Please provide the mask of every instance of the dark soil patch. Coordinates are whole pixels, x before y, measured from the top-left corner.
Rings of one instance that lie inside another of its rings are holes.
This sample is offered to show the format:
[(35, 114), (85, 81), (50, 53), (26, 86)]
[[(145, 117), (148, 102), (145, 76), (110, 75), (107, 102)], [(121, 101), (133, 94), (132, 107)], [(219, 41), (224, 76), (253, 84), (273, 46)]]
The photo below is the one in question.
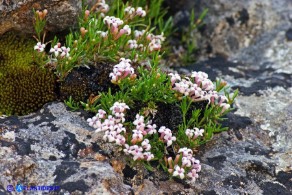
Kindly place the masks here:
[(74, 101), (82, 101), (86, 102), (86, 101), (91, 95), (95, 96), (99, 94), (99, 92), (107, 92), (110, 87), (114, 93), (118, 88), (116, 85), (112, 84), (109, 75), (112, 72), (114, 64), (102, 63), (95, 66), (91, 66), (88, 68), (84, 67), (80, 67), (72, 70), (65, 79), (65, 80), (60, 83), (60, 90), (59, 95), (61, 100), (67, 100), (71, 95)]

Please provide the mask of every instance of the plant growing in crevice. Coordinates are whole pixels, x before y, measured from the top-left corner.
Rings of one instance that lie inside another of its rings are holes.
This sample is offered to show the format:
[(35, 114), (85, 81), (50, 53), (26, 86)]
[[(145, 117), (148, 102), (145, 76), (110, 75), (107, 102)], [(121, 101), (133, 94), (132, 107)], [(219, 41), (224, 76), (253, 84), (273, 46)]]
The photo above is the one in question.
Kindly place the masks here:
[[(114, 67), (113, 72), (109, 75), (112, 79), (112, 82), (120, 86), (120, 91), (115, 94), (102, 93), (96, 100), (91, 110), (98, 113), (95, 117), (88, 119), (89, 125), (95, 128), (97, 132), (104, 132), (104, 141), (113, 142), (123, 148), (124, 153), (129, 156), (133, 165), (139, 162), (143, 163), (148, 170), (152, 170), (151, 165), (148, 161), (158, 161), (160, 166), (172, 176), (187, 180), (192, 183), (198, 178), (198, 173), (201, 169), (200, 161), (193, 157), (195, 151), (197, 147), (211, 139), (214, 134), (228, 129), (221, 127), (220, 121), (224, 119), (221, 117), (230, 111), (230, 106), (233, 102), (237, 94), (237, 90), (231, 97), (226, 90), (226, 83), (218, 80), (215, 84), (209, 79), (207, 74), (202, 72), (192, 72), (192, 76), (182, 78), (180, 75), (171, 73), (168, 75), (155, 66), (146, 69), (141, 67), (136, 74), (131, 65), (131, 60), (122, 58), (119, 63)], [(170, 129), (165, 126), (158, 126), (152, 122), (156, 114), (156, 105), (160, 102), (179, 105), (182, 115), (182, 123), (174, 129)], [(137, 106), (140, 108), (134, 118), (126, 117), (126, 110), (132, 110), (136, 111)], [(205, 102), (205, 106), (200, 109), (193, 109), (195, 105), (200, 102)], [(151, 108), (152, 112), (144, 112)]]
[[(51, 42), (51, 47), (47, 56), (45, 52), (45, 46), (44, 39), (34, 47), (41, 59), (46, 62), (43, 66), (53, 68), (61, 82), (75, 68), (82, 66), (90, 69), (90, 65), (103, 64), (98, 62), (110, 62), (114, 65), (111, 73), (106, 76), (105, 82), (110, 82), (118, 86), (119, 90), (115, 91), (110, 88), (105, 92), (90, 95), (88, 100), (79, 104), (71, 98), (64, 103), (76, 111), (80, 105), (87, 111), (97, 113), (94, 117), (87, 119), (89, 125), (96, 129), (96, 133), (103, 133), (103, 138), (106, 142), (115, 143), (127, 155), (130, 164), (143, 163), (147, 169), (152, 170), (150, 161), (157, 161), (162, 169), (168, 172), (171, 177), (177, 177), (181, 179), (186, 179), (191, 183), (195, 182), (201, 169), (200, 161), (194, 157), (197, 147), (211, 139), (214, 133), (220, 132), (227, 129), (221, 126), (220, 122), (223, 116), (230, 111), (230, 107), (237, 93), (230, 97), (226, 89), (226, 83), (218, 81), (214, 84), (208, 77), (206, 73), (193, 71), (190, 76), (183, 77), (173, 73), (168, 74), (160, 70), (159, 66), (164, 50), (162, 46), (165, 40), (165, 35), (171, 31), (171, 19), (164, 21), (165, 12), (160, 12), (162, 0), (153, 0), (148, 5), (146, 1), (141, 1), (145, 7), (139, 7), (138, 1), (134, 0), (131, 4), (117, 0), (110, 6), (101, 0), (96, 3), (90, 10), (85, 7), (79, 20), (79, 31), (68, 33), (65, 43), (61, 43), (56, 37)], [(177, 113), (181, 113), (180, 124), (169, 127), (155, 122), (160, 113), (158, 107), (163, 104), (175, 106), (179, 109)], [(190, 58), (195, 48), (195, 42), (185, 37), (183, 42), (187, 47), (187, 62)], [(202, 14), (200, 19), (195, 22), (193, 11), (191, 17), (191, 25), (188, 33), (192, 34), (199, 24), (206, 13)], [(36, 33), (40, 41), (40, 33), (44, 27), (43, 23), (40, 23)], [(158, 3), (156, 8), (154, 2)]]

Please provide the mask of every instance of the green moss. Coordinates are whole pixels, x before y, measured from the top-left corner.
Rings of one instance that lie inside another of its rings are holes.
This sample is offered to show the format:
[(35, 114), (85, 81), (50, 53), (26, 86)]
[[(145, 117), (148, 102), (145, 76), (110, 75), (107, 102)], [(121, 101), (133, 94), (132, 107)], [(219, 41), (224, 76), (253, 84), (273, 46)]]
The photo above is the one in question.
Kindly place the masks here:
[(5, 72), (10, 70), (13, 69), (23, 68), (25, 69), (29, 67), (29, 66), (33, 64), (33, 56), (34, 52), (33, 48), (35, 44), (36, 44), (34, 40), (30, 39), (26, 39), (10, 32), (0, 36), (0, 73), (4, 74)]
[(13, 114), (16, 115), (23, 115), (35, 111), (40, 108), (46, 103), (52, 101), (56, 98), (55, 91), (55, 79), (54, 74), (46, 70), (42, 70), (36, 67), (32, 67), (21, 71), (12, 71), (4, 75), (0, 80), (0, 111), (9, 115)]
[(56, 98), (55, 91), (55, 77), (53, 73), (47, 70), (36, 67), (33, 58), (35, 41), (31, 40), (27, 40), (11, 33), (0, 36), (0, 112), (9, 115), (23, 115), (35, 111), (40, 108), (46, 103), (52, 101)]

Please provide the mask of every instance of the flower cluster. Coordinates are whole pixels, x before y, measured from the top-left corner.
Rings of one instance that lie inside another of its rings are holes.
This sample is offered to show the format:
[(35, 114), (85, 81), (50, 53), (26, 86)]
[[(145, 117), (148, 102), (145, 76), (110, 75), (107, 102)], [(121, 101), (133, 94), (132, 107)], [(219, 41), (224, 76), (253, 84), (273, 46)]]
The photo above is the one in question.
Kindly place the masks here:
[(141, 8), (143, 7), (139, 7), (136, 9), (130, 6), (126, 7), (124, 11), (126, 15), (127, 16), (131, 19), (135, 17), (136, 16), (145, 17), (146, 15), (146, 11)]
[(109, 6), (110, 5), (106, 4), (105, 0), (98, 0), (96, 4), (93, 6), (92, 10), (97, 11), (95, 12), (100, 13), (101, 17), (104, 17), (105, 15), (109, 10)]
[(171, 176), (182, 178), (180, 179), (188, 178), (192, 183), (195, 182), (198, 177), (198, 172), (202, 171), (201, 170), (201, 168), (200, 161), (194, 158), (193, 156), (193, 152), (191, 149), (184, 147), (186, 148), (180, 148), (178, 152), (178, 153), (182, 155), (177, 155), (174, 161), (171, 156), (169, 158), (165, 160), (168, 167), (168, 171), (173, 175)]
[(143, 137), (148, 134), (150, 135), (157, 132), (156, 129), (156, 125), (151, 125), (150, 123), (144, 124), (144, 117), (137, 114), (136, 119), (133, 123), (136, 128), (132, 132), (132, 138), (131, 143), (134, 145), (129, 146), (126, 142), (125, 133), (126, 135), (126, 129), (123, 124), (125, 121), (125, 111), (130, 108), (124, 103), (115, 102), (113, 106), (110, 108), (112, 115), (108, 115), (104, 110), (100, 109), (94, 118), (90, 118), (86, 121), (90, 124), (89, 125), (95, 128), (96, 132), (100, 132), (105, 131), (103, 138), (106, 141), (110, 142), (114, 142), (118, 145), (124, 146), (124, 152), (129, 155), (132, 155), (134, 161), (139, 160), (145, 160), (149, 161), (153, 159), (154, 155), (150, 152), (151, 148), (150, 141)]
[(124, 145), (126, 141), (126, 140), (122, 133), (126, 133), (126, 129), (123, 125), (124, 120), (125, 122), (124, 114), (129, 107), (124, 103), (115, 102), (113, 106), (110, 109), (112, 113), (112, 115), (107, 115), (107, 114), (104, 110), (100, 109), (97, 114), (92, 118), (90, 118), (86, 121), (90, 124), (89, 125), (95, 128), (97, 133), (98, 132), (105, 131), (105, 134), (103, 138), (105, 141), (114, 142), (118, 145)]
[(138, 48), (138, 45), (136, 40), (128, 40), (128, 44), (127, 42), (129, 49), (134, 49)]
[(131, 60), (123, 58), (121, 58), (119, 64), (115, 65), (112, 73), (110, 73), (111, 80), (113, 83), (117, 83), (120, 80), (125, 78), (125, 77), (134, 75), (134, 70), (131, 66)]
[(200, 71), (198, 72), (193, 71), (191, 75), (191, 78), (187, 77), (186, 76), (183, 80), (180, 76), (181, 75), (171, 73), (169, 74), (172, 86), (172, 89), (185, 96), (189, 96), (194, 102), (207, 100), (210, 103), (220, 106), (222, 109), (222, 113), (226, 111), (226, 110), (230, 108), (230, 106), (227, 102), (226, 104), (227, 98), (225, 95), (221, 95), (215, 90), (215, 87), (211, 80), (208, 79), (208, 75), (205, 73)]
[(120, 26), (124, 24), (123, 20), (120, 19), (113, 16), (106, 16), (103, 20), (103, 22), (107, 25), (110, 30), (110, 31), (114, 38), (114, 40), (116, 40), (124, 34), (129, 35), (131, 34), (131, 30), (129, 26), (127, 25), (123, 26), (123, 28), (120, 28)]
[(70, 53), (70, 48), (68, 47), (67, 49), (64, 45), (62, 48), (60, 43), (57, 43), (54, 47), (50, 49), (50, 53), (54, 53), (55, 57), (58, 57), (59, 54), (59, 52), (61, 57), (66, 57), (64, 56), (68, 57), (70, 56), (69, 51)]
[(204, 130), (204, 129), (195, 128), (193, 129), (186, 129), (185, 133), (189, 139), (195, 139), (200, 136), (203, 136)]
[(159, 51), (161, 48), (162, 43), (165, 41), (165, 38), (162, 33), (162, 35), (154, 35), (150, 33), (150, 34), (147, 35), (147, 40), (151, 41), (150, 42), (148, 46), (150, 52), (155, 51)]
[(176, 137), (172, 135), (172, 134), (171, 130), (167, 128), (164, 126), (162, 126), (158, 131), (160, 134), (160, 139), (167, 143), (167, 147), (171, 146), (174, 140), (175, 141), (176, 141)]

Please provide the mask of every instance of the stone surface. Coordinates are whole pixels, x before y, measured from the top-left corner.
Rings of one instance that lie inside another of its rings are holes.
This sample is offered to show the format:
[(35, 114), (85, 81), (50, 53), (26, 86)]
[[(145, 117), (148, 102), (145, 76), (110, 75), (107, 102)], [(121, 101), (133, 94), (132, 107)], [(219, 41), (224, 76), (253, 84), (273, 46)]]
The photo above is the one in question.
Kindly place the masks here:
[(92, 194), (109, 194), (117, 192), (127, 194), (131, 192), (130, 187), (124, 184), (122, 177), (113, 168), (110, 164), (106, 152), (101, 150), (98, 144), (94, 144), (101, 142), (99, 137), (94, 134), (92, 130), (88, 125), (81, 113), (77, 112), (68, 112), (62, 103), (53, 103), (47, 105), (37, 113), (23, 117), (10, 117), (6, 119), (0, 119), (0, 165), (0, 186), (5, 189), (0, 192), (6, 192), (6, 185), (15, 185), (19, 183), (23, 185), (47, 185), (60, 186), (60, 191), (54, 194), (74, 193), (79, 194), (85, 193)]
[(0, 35), (8, 31), (13, 30), (23, 33), (28, 34), (34, 34), (34, 29), (33, 24), (34, 20), (33, 9), (38, 10), (48, 9), (46, 30), (54, 33), (63, 31), (73, 27), (77, 24), (78, 20), (77, 19), (81, 11), (81, 0), (0, 0)]
[[(208, 52), (202, 52), (199, 62), (188, 67), (176, 69), (182, 73), (188, 73), (193, 70), (202, 70), (208, 73), (213, 80), (218, 77), (227, 81), (232, 89), (239, 88), (240, 93), (234, 105), (235, 111), (227, 115), (228, 119), (223, 124), (230, 127), (230, 131), (215, 135), (212, 141), (200, 147), (196, 157), (201, 160), (202, 168), (200, 176), (195, 185), (191, 186), (180, 180), (169, 180), (166, 174), (160, 171), (150, 172), (141, 168), (131, 168), (124, 165), (124, 160), (122, 156), (112, 159), (115, 149), (111, 144), (105, 144), (97, 134), (87, 125), (86, 120), (90, 115), (83, 112), (68, 112), (62, 103), (54, 103), (48, 104), (39, 112), (31, 115), (17, 118), (11, 117), (0, 119), (0, 192), (5, 192), (8, 184), (14, 185), (18, 182), (41, 185), (60, 185), (62, 193), (80, 193), (97, 194), (105, 193), (114, 194), (160, 194), (164, 193), (175, 194), (278, 194), (285, 195), (292, 194), (292, 96), (292, 45), (287, 37), (287, 33), (291, 27), (292, 18), (289, 12), (292, 2), (288, 0), (269, 0), (265, 1), (251, 0), (243, 1), (207, 0), (196, 3), (209, 8), (204, 34), (202, 36), (202, 48), (208, 45), (213, 49)], [(188, 5), (195, 5), (195, 1), (188, 1)]]

